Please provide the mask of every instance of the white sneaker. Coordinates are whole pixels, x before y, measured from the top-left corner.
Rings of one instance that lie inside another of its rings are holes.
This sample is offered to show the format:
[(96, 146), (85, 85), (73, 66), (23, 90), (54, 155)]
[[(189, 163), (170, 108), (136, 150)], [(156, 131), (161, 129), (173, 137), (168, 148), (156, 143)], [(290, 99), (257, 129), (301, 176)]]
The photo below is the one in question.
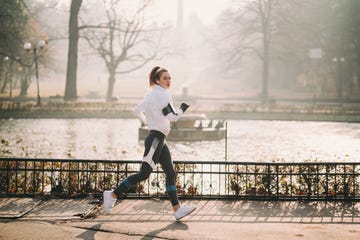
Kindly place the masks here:
[(174, 217), (175, 215), (176, 220), (179, 220), (193, 212), (196, 208), (195, 204), (190, 206), (180, 206), (178, 210), (174, 212)]
[(116, 202), (117, 199), (112, 197), (112, 192), (111, 190), (107, 190), (103, 192), (103, 202), (104, 212), (108, 214), (112, 213), (111, 212), (112, 207), (113, 207)]

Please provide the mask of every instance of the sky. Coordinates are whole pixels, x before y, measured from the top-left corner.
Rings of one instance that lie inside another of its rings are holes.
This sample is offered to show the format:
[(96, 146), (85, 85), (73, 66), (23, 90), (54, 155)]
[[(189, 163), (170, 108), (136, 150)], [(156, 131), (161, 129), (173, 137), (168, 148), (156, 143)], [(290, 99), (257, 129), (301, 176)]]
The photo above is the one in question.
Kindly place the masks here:
[[(184, 12), (184, 20), (186, 25), (186, 20), (190, 15), (196, 14), (201, 20), (205, 25), (215, 23), (216, 17), (227, 7), (233, 2), (240, 1), (238, 0), (183, 0)], [(153, 0), (152, 8), (154, 15), (158, 20), (163, 21), (168, 21), (175, 22), (177, 18), (177, 12), (178, 0)], [(98, 0), (86, 0), (83, 4), (92, 4)], [(58, 0), (58, 2), (67, 5), (70, 1), (68, 0)], [(137, 1), (130, 1), (130, 3), (134, 3), (134, 6), (137, 6)], [(37, 0), (40, 1), (48, 1), (46, 0)], [(126, 3), (129, 4), (129, 2)]]
[[(186, 20), (190, 15), (196, 14), (201, 20), (205, 24), (211, 24), (215, 23), (216, 17), (232, 2), (229, 0), (183, 0), (184, 14), (184, 20), (186, 25)], [(166, 21), (170, 21), (175, 22), (177, 18), (177, 10), (178, 0), (155, 0), (153, 7), (155, 14)]]

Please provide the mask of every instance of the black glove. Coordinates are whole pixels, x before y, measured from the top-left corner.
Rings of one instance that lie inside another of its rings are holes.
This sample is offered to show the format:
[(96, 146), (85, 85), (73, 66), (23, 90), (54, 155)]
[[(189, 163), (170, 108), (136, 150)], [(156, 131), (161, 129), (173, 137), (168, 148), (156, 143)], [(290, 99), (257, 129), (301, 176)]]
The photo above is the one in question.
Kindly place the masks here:
[(180, 109), (184, 112), (188, 109), (189, 105), (185, 103), (181, 103)]

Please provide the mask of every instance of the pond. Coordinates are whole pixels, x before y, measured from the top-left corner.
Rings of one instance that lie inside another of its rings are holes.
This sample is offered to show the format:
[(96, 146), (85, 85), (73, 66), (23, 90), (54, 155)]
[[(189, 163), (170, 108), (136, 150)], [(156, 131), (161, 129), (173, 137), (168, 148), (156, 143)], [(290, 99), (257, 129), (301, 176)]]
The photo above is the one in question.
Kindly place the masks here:
[[(360, 123), (321, 122), (291, 121), (228, 120), (228, 140), (195, 142), (167, 142), (174, 160), (225, 160), (225, 145), (227, 141), (227, 161), (260, 162), (321, 162), (325, 161), (348, 162), (360, 160)], [(142, 158), (143, 148), (143, 142), (138, 140), (138, 133), (139, 121), (135, 119), (0, 119), (0, 157), (54, 158), (138, 160)]]

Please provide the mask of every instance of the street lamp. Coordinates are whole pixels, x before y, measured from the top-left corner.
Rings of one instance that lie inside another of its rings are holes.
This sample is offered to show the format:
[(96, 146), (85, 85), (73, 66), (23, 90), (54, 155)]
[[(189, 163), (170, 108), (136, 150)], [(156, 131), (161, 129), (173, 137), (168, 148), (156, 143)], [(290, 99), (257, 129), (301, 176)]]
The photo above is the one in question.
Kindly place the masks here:
[(334, 63), (334, 64), (338, 64), (338, 89), (337, 87), (338, 94), (337, 94), (339, 98), (342, 98), (342, 88), (341, 71), (341, 64), (345, 62), (345, 58), (344, 57), (340, 57), (336, 58), (336, 57), (332, 59)]
[(35, 69), (37, 85), (37, 102), (36, 106), (40, 106), (41, 102), (39, 86), (38, 66), (38, 55), (44, 48), (46, 44), (46, 41), (42, 40), (40, 40), (36, 43), (38, 44), (32, 44), (29, 42), (28, 42), (24, 44), (24, 48), (29, 54), (32, 49), (34, 55)]
[[(5, 82), (7, 82), (8, 74), (10, 70), (9, 64), (8, 67), (5, 77)], [(8, 56), (5, 56), (3, 59), (4, 62), (6, 63), (10, 60)], [(12, 95), (12, 92), (11, 79), (10, 82), (10, 91), (9, 96), (11, 99)]]

